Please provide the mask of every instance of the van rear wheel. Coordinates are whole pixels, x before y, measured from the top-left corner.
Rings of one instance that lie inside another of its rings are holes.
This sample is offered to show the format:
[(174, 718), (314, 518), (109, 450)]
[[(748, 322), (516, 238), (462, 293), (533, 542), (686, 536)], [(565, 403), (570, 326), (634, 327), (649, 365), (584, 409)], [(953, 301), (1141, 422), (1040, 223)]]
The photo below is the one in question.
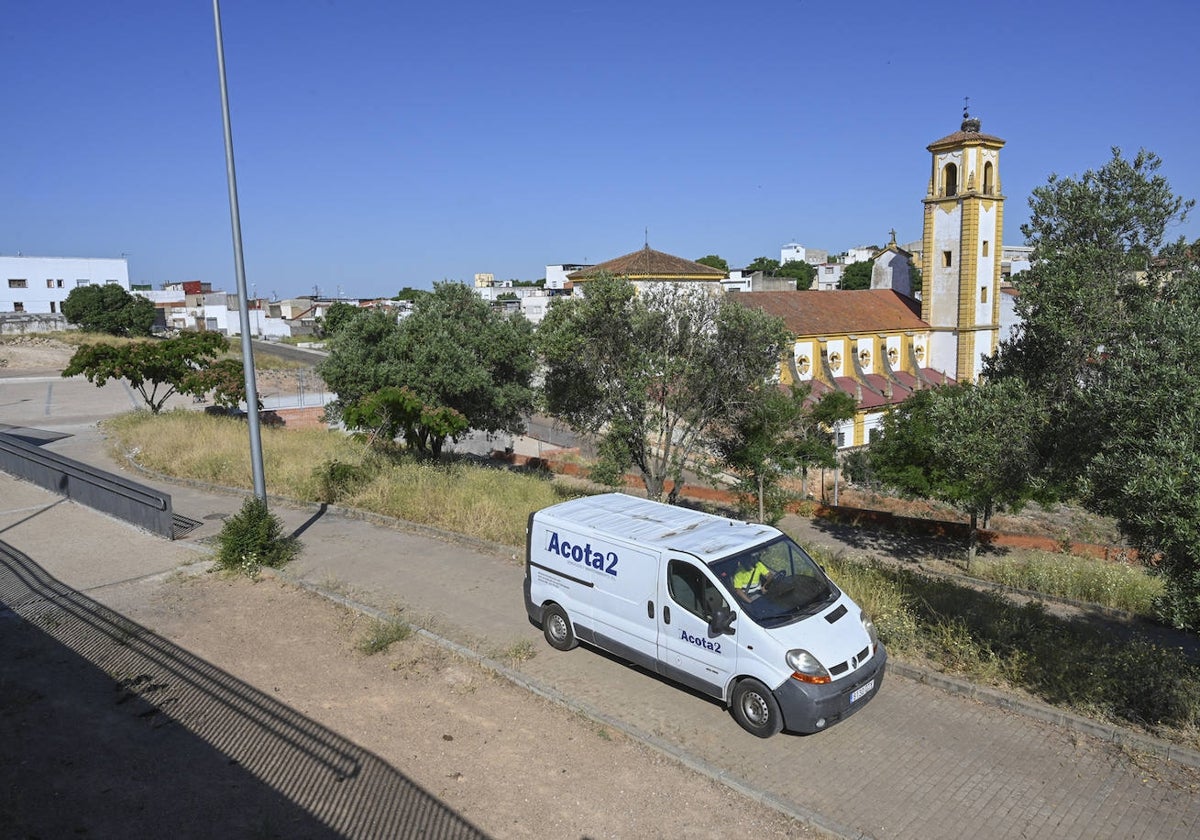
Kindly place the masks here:
[(561, 651), (567, 651), (573, 649), (578, 644), (570, 622), (564, 610), (557, 605), (552, 604), (545, 608), (542, 619), (544, 635), (548, 643), (553, 647)]
[(732, 712), (737, 722), (750, 733), (761, 738), (770, 737), (781, 731), (783, 723), (781, 711), (771, 691), (758, 681), (750, 677), (739, 682), (734, 689), (732, 697)]

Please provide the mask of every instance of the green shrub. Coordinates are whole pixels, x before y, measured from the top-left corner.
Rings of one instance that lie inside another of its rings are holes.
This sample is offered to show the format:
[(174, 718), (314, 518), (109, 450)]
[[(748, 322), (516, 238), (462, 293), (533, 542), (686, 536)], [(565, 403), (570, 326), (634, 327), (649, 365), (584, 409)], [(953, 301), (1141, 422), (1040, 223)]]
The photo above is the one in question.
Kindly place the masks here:
[(369, 483), (379, 472), (378, 464), (374, 461), (358, 464), (334, 460), (324, 462), (313, 469), (313, 476), (316, 486), (315, 491), (318, 501), (330, 504), (334, 503)]
[(269, 512), (266, 501), (255, 497), (249, 497), (239, 512), (226, 521), (219, 536), (218, 561), (222, 568), (254, 575), (260, 567), (280, 567), (293, 558), (301, 547), (297, 539), (283, 534), (280, 519)]
[(367, 655), (371, 655), (385, 651), (394, 643), (407, 639), (413, 633), (410, 625), (398, 619), (382, 620), (377, 619), (372, 621), (365, 634), (359, 641), (356, 646), (359, 651)]

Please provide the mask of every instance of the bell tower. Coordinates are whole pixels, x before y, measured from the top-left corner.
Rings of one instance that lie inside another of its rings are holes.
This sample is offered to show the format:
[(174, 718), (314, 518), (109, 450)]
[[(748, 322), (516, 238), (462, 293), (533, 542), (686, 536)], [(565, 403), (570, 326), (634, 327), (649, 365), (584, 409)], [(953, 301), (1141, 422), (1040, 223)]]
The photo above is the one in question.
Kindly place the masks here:
[(1000, 286), (1004, 197), (1000, 190), (999, 153), (1006, 141), (980, 132), (980, 119), (970, 117), (965, 107), (961, 129), (927, 146), (932, 155), (932, 170), (924, 206), (922, 273), (923, 280), (922, 317), (931, 327), (928, 366), (961, 381), (975, 381), (982, 371), (982, 358), (995, 351), (998, 343), (1000, 310), (998, 292)]

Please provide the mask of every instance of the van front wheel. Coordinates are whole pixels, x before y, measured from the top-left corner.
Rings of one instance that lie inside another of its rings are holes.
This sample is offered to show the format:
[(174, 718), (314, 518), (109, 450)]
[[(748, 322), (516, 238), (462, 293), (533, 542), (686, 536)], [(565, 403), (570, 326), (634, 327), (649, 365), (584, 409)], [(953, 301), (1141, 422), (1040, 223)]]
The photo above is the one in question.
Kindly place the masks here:
[(564, 610), (557, 605), (551, 605), (545, 608), (542, 619), (543, 629), (546, 640), (552, 647), (561, 651), (569, 651), (578, 645), (570, 622)]
[(760, 682), (750, 677), (738, 683), (734, 689), (732, 697), (732, 712), (739, 725), (752, 734), (761, 738), (767, 738), (781, 731), (783, 722), (781, 711), (772, 693)]

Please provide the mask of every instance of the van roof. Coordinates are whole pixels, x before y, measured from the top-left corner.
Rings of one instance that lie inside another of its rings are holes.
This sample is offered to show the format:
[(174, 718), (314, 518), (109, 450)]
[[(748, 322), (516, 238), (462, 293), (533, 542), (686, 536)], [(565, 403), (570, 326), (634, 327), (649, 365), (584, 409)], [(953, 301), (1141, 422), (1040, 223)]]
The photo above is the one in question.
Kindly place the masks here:
[(601, 534), (692, 554), (707, 564), (781, 535), (778, 529), (762, 524), (742, 522), (702, 512), (655, 502), (619, 493), (611, 493), (578, 498), (549, 507), (540, 513), (568, 523), (576, 529), (585, 528)]

